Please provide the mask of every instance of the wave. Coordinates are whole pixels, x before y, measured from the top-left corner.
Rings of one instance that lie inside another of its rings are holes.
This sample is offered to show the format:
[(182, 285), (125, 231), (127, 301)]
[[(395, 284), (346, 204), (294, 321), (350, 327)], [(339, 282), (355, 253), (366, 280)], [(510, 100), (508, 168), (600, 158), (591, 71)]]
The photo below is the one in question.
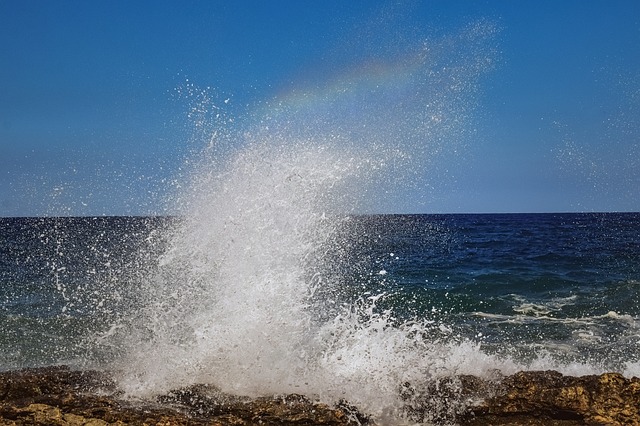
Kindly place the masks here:
[[(406, 191), (408, 184), (421, 180), (426, 165), (444, 149), (446, 139), (456, 140), (466, 131), (478, 79), (491, 65), (493, 50), (487, 37), (496, 29), (484, 22), (472, 25), (456, 37), (420, 42), (405, 60), (385, 64), (393, 69), (401, 66), (404, 78), (378, 82), (373, 87), (364, 72), (357, 82), (338, 78), (313, 90), (274, 101), (249, 125), (214, 133), (222, 145), (236, 147), (231, 151), (207, 148), (192, 164), (190, 183), (179, 194), (183, 219), (171, 229), (164, 254), (134, 286), (130, 313), (100, 337), (121, 351), (112, 368), (120, 372), (119, 383), (130, 395), (147, 396), (198, 383), (212, 384), (228, 393), (253, 396), (300, 392), (327, 402), (345, 399), (379, 419), (398, 419), (403, 413), (402, 385), (409, 383), (414, 389), (429, 389), (434, 380), (464, 374), (491, 376), (497, 369), (507, 374), (529, 367), (557, 365), (556, 361), (542, 356), (527, 364), (487, 351), (482, 339), (469, 339), (430, 317), (401, 320), (393, 309), (383, 307), (382, 300), (393, 295), (393, 289), (367, 293), (371, 280), (385, 280), (384, 269), (357, 269), (345, 277), (343, 266), (353, 261), (347, 248), (368, 235), (351, 226), (350, 214), (361, 212), (387, 198), (393, 202), (393, 190)], [(522, 319), (549, 318), (550, 307), (522, 306)], [(565, 364), (564, 372), (589, 367)]]

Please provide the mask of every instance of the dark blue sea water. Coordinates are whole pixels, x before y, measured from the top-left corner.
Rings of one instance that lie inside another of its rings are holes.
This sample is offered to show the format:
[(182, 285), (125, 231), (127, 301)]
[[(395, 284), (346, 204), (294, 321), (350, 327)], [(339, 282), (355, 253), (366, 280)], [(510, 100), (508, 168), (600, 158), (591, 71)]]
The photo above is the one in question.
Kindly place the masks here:
[(637, 360), (640, 338), (638, 319), (640, 315), (640, 215), (635, 213), (621, 214), (503, 214), (378, 216), (361, 219), (365, 237), (357, 243), (356, 258), (368, 263), (368, 269), (382, 276), (391, 294), (392, 303), (407, 315), (429, 318), (452, 330), (450, 334), (480, 340), (485, 350), (526, 359), (548, 352), (567, 360), (580, 360), (619, 369), (625, 362)]
[(100, 356), (100, 349), (94, 345), (94, 336), (99, 333), (120, 315), (119, 309), (127, 305), (131, 287), (136, 281), (136, 274), (147, 271), (159, 254), (160, 244), (154, 239), (170, 219), (123, 217), (82, 218), (0, 218), (0, 369), (63, 363), (81, 364)]
[[(545, 366), (544, 362), (587, 365), (596, 369), (636, 373), (640, 355), (640, 214), (634, 213), (572, 214), (375, 215), (351, 217), (341, 229), (339, 253), (328, 254), (335, 283), (331, 292), (316, 292), (323, 309), (315, 308), (321, 321), (331, 321), (340, 306), (372, 299), (371, 312), (388, 313), (389, 324), (406, 324), (413, 321), (431, 325), (425, 335), (435, 341), (477, 345), (482, 352), (536, 367)], [(108, 338), (122, 326), (123, 318), (139, 310), (145, 301), (137, 288), (157, 269), (172, 231), (182, 220), (174, 218), (105, 217), (99, 218), (0, 218), (0, 369), (63, 363), (84, 366), (109, 365), (122, 351)]]

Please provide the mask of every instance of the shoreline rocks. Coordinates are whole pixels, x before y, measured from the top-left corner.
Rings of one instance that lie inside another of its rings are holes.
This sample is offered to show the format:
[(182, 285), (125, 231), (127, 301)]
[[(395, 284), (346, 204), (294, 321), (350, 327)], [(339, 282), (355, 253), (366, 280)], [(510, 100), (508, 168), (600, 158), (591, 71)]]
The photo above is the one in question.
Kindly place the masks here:
[(539, 425), (640, 425), (640, 380), (636, 377), (629, 379), (617, 373), (609, 373), (579, 377), (565, 376), (555, 371), (534, 371), (517, 373), (503, 379), (498, 385), (495, 395), (486, 399), (480, 404), (470, 408), (469, 417), (462, 423), (466, 425), (514, 425), (518, 424)]
[[(303, 395), (285, 395), (253, 399), (225, 394), (210, 385), (197, 385), (173, 391), (152, 401), (138, 401), (126, 399), (109, 373), (97, 371), (77, 371), (61, 366), (0, 372), (0, 425), (104, 426), (109, 425), (338, 425), (373, 424), (368, 417), (346, 402), (341, 402), (333, 407), (313, 401)], [(578, 377), (564, 376), (556, 371), (532, 371), (486, 381), (470, 375), (441, 380), (434, 388), (419, 392), (407, 384), (401, 386), (401, 393), (407, 401), (406, 413), (413, 421), (447, 425), (456, 424), (469, 426), (488, 425), (640, 425), (640, 378), (628, 379), (616, 373)]]
[(367, 419), (346, 403), (333, 407), (313, 402), (301, 395), (291, 395), (253, 399), (223, 394), (211, 386), (199, 385), (173, 391), (155, 401), (126, 400), (109, 373), (90, 370), (86, 371), (76, 371), (60, 366), (0, 372), (0, 425), (84, 426), (129, 425), (156, 425), (160, 426), (189, 425), (336, 425), (365, 424)]

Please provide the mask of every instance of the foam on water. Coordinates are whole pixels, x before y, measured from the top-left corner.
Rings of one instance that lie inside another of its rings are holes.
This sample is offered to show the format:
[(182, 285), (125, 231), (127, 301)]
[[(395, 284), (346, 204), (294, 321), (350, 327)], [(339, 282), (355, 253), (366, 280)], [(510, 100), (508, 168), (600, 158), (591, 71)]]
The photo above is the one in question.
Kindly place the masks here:
[[(406, 184), (406, 176), (422, 172), (431, 152), (440, 152), (448, 134), (455, 141), (464, 130), (476, 90), (474, 85), (492, 60), (492, 42), (486, 41), (494, 29), (486, 24), (474, 24), (457, 38), (419, 43), (411, 60), (397, 64), (406, 67), (402, 80), (376, 81), (375, 89), (363, 81), (340, 84), (332, 82), (302, 98), (313, 100), (301, 106), (282, 99), (243, 131), (226, 130), (224, 144), (240, 147), (222, 159), (205, 155), (193, 168), (192, 182), (179, 198), (188, 204), (156, 269), (140, 285), (136, 313), (118, 333), (124, 354), (117, 367), (122, 373), (121, 384), (130, 394), (149, 395), (196, 383), (211, 383), (230, 393), (253, 395), (299, 392), (330, 402), (343, 398), (381, 419), (403, 414), (402, 384), (411, 384), (414, 397), (436, 379), (461, 374), (486, 375), (497, 369), (510, 374), (523, 366), (482, 352), (480, 344), (441, 331), (444, 326), (427, 317), (408, 322), (395, 319), (393, 311), (378, 309), (377, 303), (384, 294), (357, 294), (361, 284), (341, 277), (341, 263), (348, 260), (345, 238), (358, 239), (358, 234), (348, 233), (349, 215), (369, 206), (385, 189)], [(362, 278), (381, 271), (361, 271)], [(333, 87), (330, 97), (318, 94)]]

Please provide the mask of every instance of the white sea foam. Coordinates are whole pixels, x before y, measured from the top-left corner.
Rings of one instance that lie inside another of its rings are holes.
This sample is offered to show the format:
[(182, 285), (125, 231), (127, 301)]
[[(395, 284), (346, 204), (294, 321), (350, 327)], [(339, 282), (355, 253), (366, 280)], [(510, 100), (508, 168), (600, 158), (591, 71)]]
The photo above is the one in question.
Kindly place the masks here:
[(397, 416), (402, 409), (400, 387), (404, 382), (419, 387), (439, 378), (463, 374), (484, 374), (497, 369), (514, 372), (517, 365), (483, 353), (479, 344), (459, 339), (435, 340), (431, 338), (432, 322), (397, 323), (391, 311), (379, 311), (375, 305), (385, 294), (372, 295), (343, 304), (328, 321), (320, 321), (317, 314), (333, 295), (331, 252), (340, 250), (340, 242), (333, 237), (346, 218), (337, 212), (332, 200), (344, 201), (343, 182), (350, 186), (354, 180), (371, 177), (371, 159), (348, 155), (346, 160), (336, 155), (335, 147), (303, 144), (277, 150), (272, 145), (252, 145), (237, 155), (228, 169), (199, 181), (197, 191), (201, 197), (176, 233), (170, 247), (160, 261), (159, 271), (144, 287), (146, 306), (141, 309), (128, 338), (134, 348), (120, 366), (123, 387), (132, 394), (148, 395), (195, 383), (213, 383), (228, 392), (253, 396), (277, 393), (305, 393), (329, 402), (344, 398), (378, 417)]
[[(227, 392), (249, 395), (301, 392), (331, 403), (344, 398), (379, 419), (399, 418), (403, 410), (401, 386), (408, 383), (418, 394), (435, 380), (460, 374), (490, 375), (497, 369), (509, 374), (524, 367), (513, 361), (485, 353), (480, 344), (446, 332), (446, 325), (425, 319), (409, 322), (397, 321), (393, 311), (377, 308), (385, 294), (371, 294), (353, 298), (344, 297), (342, 286), (352, 284), (357, 293), (358, 283), (345, 283), (338, 265), (344, 260), (346, 214), (360, 211), (399, 170), (421, 173), (432, 147), (437, 153), (447, 135), (457, 138), (468, 116), (475, 81), (486, 69), (490, 56), (478, 48), (475, 36), (485, 40), (490, 28), (475, 25), (456, 42), (473, 44), (473, 48), (455, 49), (451, 40), (420, 48), (409, 63), (397, 106), (378, 100), (398, 90), (398, 83), (374, 90), (360, 83), (351, 98), (328, 101), (324, 96), (315, 108), (290, 106), (271, 111), (249, 132), (225, 131), (226, 144), (240, 146), (223, 160), (206, 158), (193, 165), (192, 182), (179, 198), (188, 204), (156, 271), (140, 284), (138, 309), (125, 327), (113, 328), (122, 340), (123, 356), (116, 367), (122, 373), (121, 386), (132, 395), (149, 395), (196, 383), (212, 383)], [(363, 276), (384, 272), (363, 270)], [(437, 51), (447, 52), (438, 60)]]

